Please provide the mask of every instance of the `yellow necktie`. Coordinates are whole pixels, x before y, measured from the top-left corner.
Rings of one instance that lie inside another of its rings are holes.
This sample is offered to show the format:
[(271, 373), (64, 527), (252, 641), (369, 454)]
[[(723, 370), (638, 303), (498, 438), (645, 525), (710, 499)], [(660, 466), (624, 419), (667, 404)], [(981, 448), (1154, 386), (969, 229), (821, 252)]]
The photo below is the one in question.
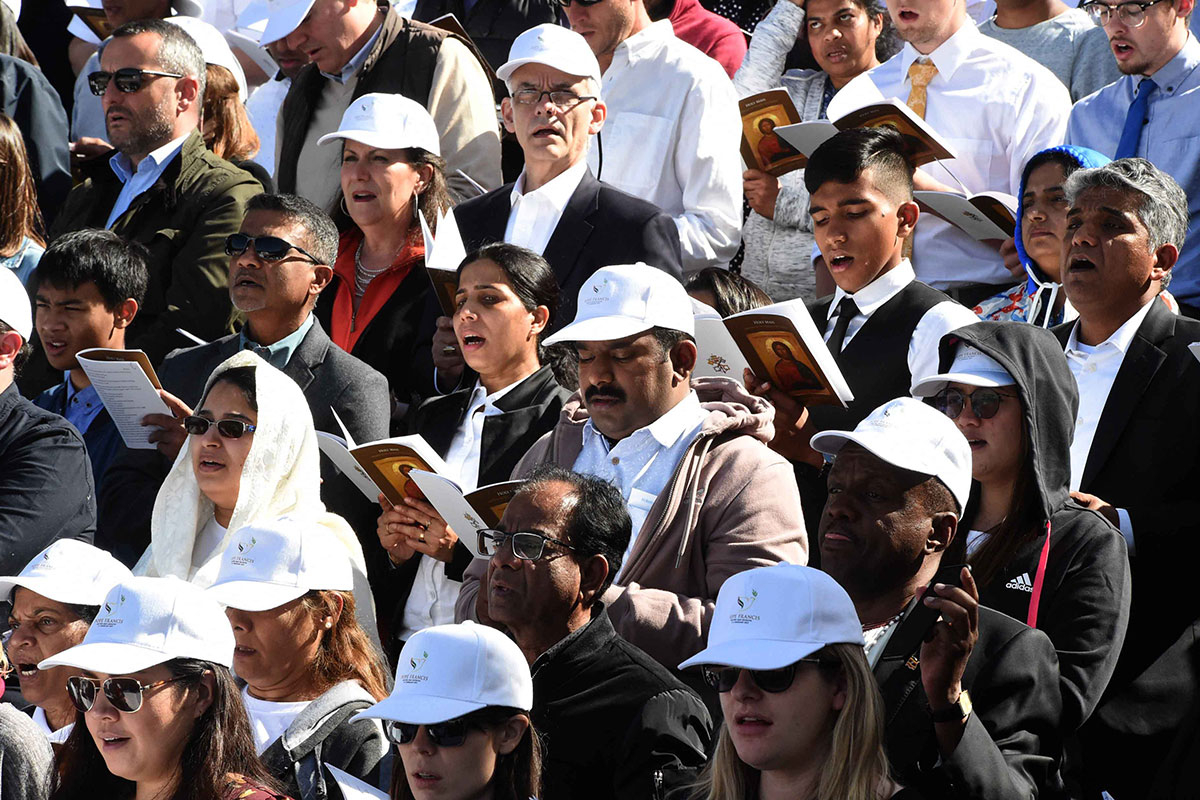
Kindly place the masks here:
[[(908, 76), (911, 82), (911, 90), (906, 105), (924, 120), (927, 104), (927, 86), (938, 71), (936, 65), (915, 60), (908, 69)], [(915, 229), (905, 241), (902, 250), (903, 257), (912, 258)]]

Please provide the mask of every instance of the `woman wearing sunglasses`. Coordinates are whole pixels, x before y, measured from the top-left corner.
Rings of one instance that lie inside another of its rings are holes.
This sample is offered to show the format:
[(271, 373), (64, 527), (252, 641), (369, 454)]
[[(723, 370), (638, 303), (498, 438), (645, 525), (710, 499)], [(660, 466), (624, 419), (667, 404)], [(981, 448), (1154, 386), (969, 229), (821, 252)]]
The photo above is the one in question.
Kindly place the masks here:
[(343, 545), (324, 528), (303, 518), (283, 517), (259, 521), (236, 532), (223, 555), (219, 575), (207, 594), (223, 604), (234, 634), (233, 669), (246, 684), (242, 693), (258, 752), (265, 765), (296, 800), (323, 800), (328, 794), (323, 764), (332, 766), (377, 785), (381, 763), (389, 749), (378, 720), (351, 720), (355, 714), (387, 696), (387, 674), (380, 654), (354, 618), (353, 567)]
[(854, 605), (844, 590), (828, 575), (804, 566), (783, 564), (747, 570), (726, 580), (719, 591), (706, 649), (679, 665), (681, 669), (702, 665), (706, 681), (719, 693), (724, 720), (715, 752), (703, 775), (694, 800), (881, 800), (888, 798), (911, 800), (918, 795), (892, 782), (883, 745), (884, 709), (874, 676), (866, 660), (862, 630)]
[(922, 380), (914, 390), (953, 420), (971, 444), (974, 488), (952, 549), (966, 549), (947, 555), (944, 563), (970, 562), (982, 603), (1046, 632), (1058, 652), (1063, 701), (1063, 730), (1067, 735), (1090, 716), (1113, 673), (1127, 627), (1130, 597), (1129, 565), (1125, 540), (1104, 518), (1069, 499), (1069, 490), (1080, 478), (1071, 474), (1071, 450), (1079, 395), (1061, 345), (1052, 333), (1034, 326), (985, 321), (961, 328), (941, 339), (941, 373)]
[(429, 352), (438, 312), (424, 268), (424, 242), (418, 216), (418, 209), (434, 229), (439, 212), (451, 208), (436, 124), (422, 105), (398, 94), (370, 93), (356, 99), (345, 112), (338, 130), (319, 138), (318, 145), (341, 147), (341, 191), (331, 214), (342, 231), (332, 285), (321, 294), (315, 311), (334, 343), (386, 375), (395, 400), (397, 418), (431, 385), (433, 370)]
[(392, 694), (359, 716), (382, 719), (387, 737), (396, 745), (399, 757), (394, 765), (390, 796), (394, 800), (530, 800), (539, 796), (541, 767), (539, 742), (528, 715), (533, 705), (533, 689), (529, 666), (516, 643), (494, 628), (469, 623), (435, 626), (414, 634), (403, 647)]
[(32, 719), (54, 745), (59, 745), (68, 737), (76, 717), (75, 709), (66, 691), (66, 680), (72, 673), (68, 666), (39, 670), (38, 663), (82, 642), (89, 625), (99, 612), (101, 603), (112, 586), (130, 576), (129, 570), (108, 553), (84, 542), (72, 539), (62, 539), (53, 543), (32, 559), (17, 576), (0, 578), (0, 597), (10, 603), (8, 622), (9, 637), (5, 647), (10, 662), (14, 665), (23, 699), (33, 705)]
[(59, 752), (51, 797), (57, 800), (104, 798), (135, 798), (139, 800), (263, 800), (282, 796), (256, 756), (249, 726), (231, 671), (234, 638), (220, 605), (195, 586), (173, 578), (131, 578), (112, 588), (82, 643), (42, 663), (39, 667), (66, 666), (75, 671), (66, 686), (77, 711), (76, 726)]

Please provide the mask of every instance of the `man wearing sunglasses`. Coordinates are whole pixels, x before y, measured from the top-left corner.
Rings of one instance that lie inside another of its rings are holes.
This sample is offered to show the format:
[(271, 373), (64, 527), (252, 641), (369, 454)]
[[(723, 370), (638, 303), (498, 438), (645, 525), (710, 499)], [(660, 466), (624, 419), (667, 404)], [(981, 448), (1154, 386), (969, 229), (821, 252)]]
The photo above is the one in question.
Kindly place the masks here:
[(1092, 0), (1080, 4), (1104, 30), (1123, 77), (1076, 104), (1070, 113), (1066, 143), (1087, 146), (1113, 158), (1142, 157), (1169, 173), (1188, 195), (1188, 245), (1181, 251), (1173, 272), (1171, 291), (1186, 316), (1200, 319), (1200, 124), (1200, 41), (1187, 29), (1196, 7), (1195, 0), (1139, 0), (1135, 2)]
[(1056, 654), (1047, 635), (979, 604), (976, 583), (967, 567), (938, 570), (954, 540), (971, 488), (972, 453), (967, 440), (947, 416), (913, 398), (900, 398), (880, 406), (851, 432), (829, 431), (813, 436), (812, 447), (834, 459), (828, 480), (829, 496), (818, 528), (822, 567), (849, 593), (862, 624), (868, 657), (885, 702), (885, 746), (895, 779), (926, 797), (969, 798), (976, 800), (1064, 796), (1059, 770), (1061, 747), (1058, 730), (1062, 703)]
[(601, 599), (619, 569), (630, 534), (630, 518), (619, 491), (608, 482), (552, 465), (538, 467), (507, 506), (497, 529), (478, 534), (480, 551), (490, 556), (480, 594), (486, 594), (490, 622), (506, 628), (530, 663), (533, 676), (533, 725), (547, 743), (543, 769), (545, 798), (661, 798), (695, 780), (712, 740), (712, 722), (702, 701), (666, 668), (617, 634)]
[(180, 328), (204, 339), (214, 339), (231, 330), (231, 309), (228, 296), (224, 239), (240, 225), (248, 199), (263, 190), (256, 179), (206, 149), (198, 128), (204, 88), (205, 61), (195, 41), (179, 27), (159, 19), (123, 24), (105, 44), (100, 55), (100, 68), (89, 76), (90, 87), (101, 96), (109, 140), (118, 152), (110, 158), (98, 160), (84, 169), (85, 180), (71, 192), (49, 238), (82, 228), (105, 228), (147, 247), (150, 278), (143, 308), (128, 331), (127, 346), (145, 350), (155, 365), (172, 349), (189, 341), (175, 331)]

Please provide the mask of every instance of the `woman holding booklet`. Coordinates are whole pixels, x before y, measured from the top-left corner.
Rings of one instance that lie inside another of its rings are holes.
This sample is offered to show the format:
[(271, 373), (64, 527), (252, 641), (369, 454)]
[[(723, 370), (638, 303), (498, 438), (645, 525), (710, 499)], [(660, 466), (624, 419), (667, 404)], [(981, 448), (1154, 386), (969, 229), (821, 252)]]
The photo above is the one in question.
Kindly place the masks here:
[[(558, 305), (558, 285), (550, 265), (537, 253), (513, 245), (498, 242), (469, 255), (459, 267), (453, 326), (464, 360), (479, 377), (472, 386), (426, 402), (413, 413), (410, 432), (420, 434), (445, 460), (463, 493), (489, 484), (507, 481), (518, 460), (538, 438), (555, 426), (568, 392), (559, 386), (550, 367), (541, 365), (540, 340)], [(403, 506), (393, 506), (381, 495), (383, 510), (378, 523), (379, 539), (399, 573), (389, 582), (386, 614), (393, 614), (393, 641), (387, 644), (390, 653), (421, 628), (454, 621), (454, 606), (463, 573), (473, 555), (427, 503), (409, 497)]]
[[(784, 85), (803, 122), (826, 119), (826, 109), (835, 92), (862, 72), (879, 65), (899, 48), (885, 6), (880, 0), (781, 0), (757, 26), (746, 57), (734, 77), (735, 88), (742, 97)], [(744, 175), (744, 192), (752, 210), (742, 230), (746, 256), (741, 271), (778, 302), (800, 297), (810, 300), (833, 289), (818, 290), (808, 255), (814, 246), (802, 171), (796, 170), (778, 178), (750, 168)], [(819, 68), (784, 71), (786, 58), (798, 41)]]
[(345, 112), (338, 130), (321, 137), (318, 145), (342, 147), (340, 196), (331, 212), (342, 233), (331, 286), (322, 293), (317, 304), (316, 315), (335, 344), (387, 376), (399, 419), (433, 376), (430, 345), (439, 311), (424, 269), (425, 248), (417, 210), (434, 226), (440, 212), (450, 208), (437, 129), (428, 112), (418, 103), (400, 95), (373, 93), (357, 98)]

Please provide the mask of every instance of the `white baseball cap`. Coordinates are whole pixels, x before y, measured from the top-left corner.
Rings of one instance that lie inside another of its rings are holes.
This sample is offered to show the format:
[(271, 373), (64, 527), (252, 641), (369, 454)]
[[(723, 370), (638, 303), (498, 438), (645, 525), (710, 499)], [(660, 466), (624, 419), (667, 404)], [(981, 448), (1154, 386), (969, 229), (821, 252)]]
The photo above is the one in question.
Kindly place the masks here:
[(954, 360), (948, 372), (924, 378), (913, 388), (912, 394), (917, 397), (931, 397), (953, 382), (979, 387), (994, 387), (1015, 385), (1016, 381), (1004, 367), (983, 352), (964, 342), (959, 342)]
[(231, 72), (237, 84), (239, 100), (244, 103), (248, 96), (247, 83), (243, 68), (235, 56), (226, 38), (217, 28), (197, 17), (177, 15), (164, 20), (183, 29), (196, 43), (200, 49), (206, 63), (223, 67)]
[(21, 335), (27, 343), (30, 339), (33, 329), (32, 307), (29, 296), (24, 286), (11, 269), (0, 267), (0, 320)]
[(300, 597), (312, 590), (353, 591), (353, 572), (349, 552), (331, 531), (313, 521), (296, 517), (284, 516), (274, 519), (258, 521), (236, 530), (222, 556), (217, 580), (206, 590), (209, 596), (226, 606), (245, 611), (263, 611), (276, 608)]
[(400, 653), (394, 688), (388, 697), (359, 714), (356, 718), (379, 718), (414, 724), (433, 724), (450, 720), (489, 706), (511, 707), (529, 711), (533, 703), (532, 679), (527, 661), (515, 643), (504, 634), (492, 628), (468, 621), (460, 624), (439, 625), (423, 629), (408, 639)]
[(812, 436), (811, 447), (825, 455), (836, 455), (846, 443), (857, 444), (885, 462), (900, 468), (940, 479), (954, 496), (960, 511), (964, 508), (969, 495), (972, 476), (972, 461), (969, 443), (952, 420), (929, 405), (910, 397), (903, 397), (888, 402), (877, 408), (852, 431), (825, 431)]
[(92, 622), (81, 644), (67, 649), (39, 663), (39, 669), (66, 666), (107, 674), (126, 674), (139, 671), (176, 658), (191, 658), (231, 667), (235, 643), (231, 626), (222, 607), (199, 587), (174, 577), (135, 577), (120, 582), (107, 594), (98, 617)]
[(579, 291), (576, 316), (572, 322), (545, 340), (546, 345), (560, 342), (616, 340), (658, 327), (680, 331), (695, 337), (695, 324), (691, 300), (681, 283), (667, 273), (642, 262), (634, 264), (605, 267), (595, 272)]
[(427, 110), (419, 103), (399, 94), (369, 93), (353, 100), (344, 113), (338, 131), (320, 136), (318, 146), (340, 139), (351, 139), (376, 148), (394, 149), (418, 147), (440, 157), (440, 142), (436, 125)]
[(788, 666), (828, 645), (840, 643), (863, 645), (862, 627), (853, 603), (844, 589), (829, 575), (810, 567), (781, 563), (772, 566), (749, 569), (727, 578), (719, 591), (706, 649), (678, 665), (681, 669), (703, 664), (767, 670)]
[(542, 64), (572, 76), (593, 78), (598, 90), (601, 80), (601, 73), (597, 59), (584, 38), (577, 32), (556, 24), (546, 23), (534, 27), (520, 34), (514, 41), (510, 49), (509, 58), (496, 72), (497, 77), (506, 83), (514, 71), (527, 64)]
[(15, 587), (22, 587), (59, 603), (90, 606), (100, 606), (113, 586), (132, 577), (130, 570), (107, 552), (85, 542), (73, 539), (61, 539), (54, 542), (32, 559), (16, 577), (0, 577), (0, 600), (11, 600)]
[(260, 35), (259, 44), (266, 45), (283, 38), (295, 30), (302, 23), (316, 0), (265, 0), (265, 9), (258, 4), (252, 6), (259, 15), (265, 13), (266, 23)]

